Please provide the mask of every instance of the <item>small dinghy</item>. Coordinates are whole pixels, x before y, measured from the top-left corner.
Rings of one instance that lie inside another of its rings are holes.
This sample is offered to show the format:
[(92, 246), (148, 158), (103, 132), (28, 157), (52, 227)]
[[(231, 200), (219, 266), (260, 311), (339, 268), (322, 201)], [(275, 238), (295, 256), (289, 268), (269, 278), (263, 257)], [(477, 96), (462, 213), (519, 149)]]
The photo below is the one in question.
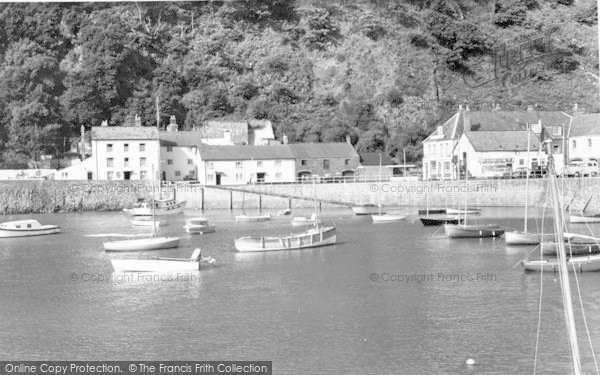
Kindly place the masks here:
[(321, 223), (321, 221), (320, 221), (315, 213), (313, 213), (310, 218), (304, 217), (294, 217), (291, 221), (292, 226), (298, 226), (313, 225), (317, 225)]
[(201, 250), (197, 247), (189, 259), (181, 258), (160, 258), (138, 259), (112, 259), (111, 262), (115, 272), (192, 272), (199, 271), (202, 267), (202, 263), (211, 264), (215, 264), (215, 259), (211, 257), (201, 257)]
[(210, 224), (209, 219), (202, 217), (187, 219), (186, 223), (183, 227), (188, 234), (199, 234), (210, 233), (215, 232), (215, 226)]

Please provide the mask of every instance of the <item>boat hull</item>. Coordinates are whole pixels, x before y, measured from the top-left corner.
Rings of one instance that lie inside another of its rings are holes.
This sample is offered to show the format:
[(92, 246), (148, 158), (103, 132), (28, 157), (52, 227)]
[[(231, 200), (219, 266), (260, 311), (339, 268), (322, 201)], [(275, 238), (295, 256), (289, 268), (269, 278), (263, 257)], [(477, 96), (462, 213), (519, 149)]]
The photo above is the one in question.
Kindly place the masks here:
[[(567, 267), (569, 272), (589, 272), (600, 271), (600, 254), (596, 255), (580, 256), (571, 257), (567, 259)], [(543, 260), (538, 260), (530, 261), (522, 260), (521, 263), (525, 270), (531, 272), (551, 272), (555, 273), (559, 272), (559, 264), (557, 259)]]
[(0, 229), (0, 238), (28, 237), (45, 235), (56, 234), (60, 232), (60, 227), (56, 226), (46, 226), (46, 228), (26, 229)]
[[(515, 231), (507, 231), (504, 235), (506, 245), (535, 245), (539, 244), (542, 240), (542, 234), (536, 233), (530, 233)], [(552, 236), (550, 235), (547, 237), (549, 238)]]
[(374, 223), (375, 223), (396, 222), (405, 220), (408, 216), (409, 215), (398, 215), (380, 214), (382, 215), (376, 214), (378, 215), (372, 215), (372, 219)]
[(215, 232), (215, 227), (211, 225), (186, 225), (182, 228), (184, 228), (188, 234), (203, 234)]
[[(374, 205), (365, 205), (363, 206), (354, 206), (353, 205), (352, 210), (355, 215), (371, 215), (379, 213), (379, 207), (378, 207)], [(380, 212), (383, 213), (385, 212)]]
[[(185, 208), (186, 201), (182, 201), (175, 204), (165, 208), (160, 207), (155, 209), (154, 216), (165, 216), (179, 214), (183, 212)], [(129, 209), (123, 209), (123, 211), (132, 216), (152, 216), (152, 207), (136, 207)]]
[(269, 221), (271, 218), (270, 213), (269, 215), (253, 216), (243, 215), (239, 215), (235, 217), (235, 220), (239, 222), (254, 222)]
[(294, 226), (301, 226), (314, 225), (321, 224), (321, 221), (319, 220), (312, 220), (307, 218), (303, 218), (299, 217), (301, 218), (295, 218), (292, 220), (291, 221), (291, 225)]
[(453, 209), (450, 208), (446, 209), (446, 214), (451, 215), (464, 215), (465, 213), (468, 214), (479, 214), (481, 210), (482, 209), (466, 209), (468, 210), (460, 209)]
[(499, 226), (491, 225), (466, 225), (445, 224), (444, 227), (447, 237), (452, 238), (475, 238), (498, 237), (504, 234), (505, 230)]
[[(567, 256), (574, 255), (583, 255), (596, 254), (600, 253), (600, 244), (587, 244), (565, 243), (565, 249)], [(542, 254), (549, 256), (557, 256), (557, 246), (555, 242), (542, 242), (541, 245)]]
[(600, 214), (596, 215), (570, 215), (569, 219), (570, 223), (599, 223), (600, 221)]
[(243, 237), (235, 240), (235, 247), (237, 251), (244, 252), (255, 252), (276, 251), (302, 249), (336, 244), (336, 227), (325, 227), (327, 228), (313, 229), (294, 235), (279, 237)]
[(465, 220), (463, 219), (449, 218), (420, 218), (420, 220), (424, 226), (439, 226), (445, 224), (452, 224), (456, 225), (461, 223)]
[(115, 272), (190, 272), (199, 271), (201, 267), (199, 261), (184, 259), (179, 260), (173, 259), (113, 259), (111, 262)]
[(155, 225), (156, 226), (162, 226), (166, 225), (166, 223), (161, 221), (154, 221), (154, 223), (151, 219), (150, 221), (146, 220), (130, 220), (131, 224), (135, 226), (147, 226), (151, 227)]
[(442, 214), (446, 214), (448, 210), (444, 209), (428, 209), (430, 210), (424, 209), (420, 209), (419, 211), (418, 209), (418, 214), (421, 215)]
[(103, 243), (105, 251), (138, 251), (153, 250), (175, 248), (179, 246), (180, 238), (176, 237), (161, 237), (157, 238), (149, 238), (128, 240), (114, 241)]

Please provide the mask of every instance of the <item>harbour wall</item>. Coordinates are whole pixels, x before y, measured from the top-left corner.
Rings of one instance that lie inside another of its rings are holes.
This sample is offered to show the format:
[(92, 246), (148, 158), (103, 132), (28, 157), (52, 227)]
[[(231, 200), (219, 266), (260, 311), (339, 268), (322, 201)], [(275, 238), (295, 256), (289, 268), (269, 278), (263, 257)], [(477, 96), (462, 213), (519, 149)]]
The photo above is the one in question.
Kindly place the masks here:
[[(526, 199), (530, 206), (549, 205), (551, 200), (547, 179), (530, 179), (528, 188), (524, 179), (508, 180), (483, 180), (459, 181), (429, 181), (313, 184), (287, 184), (204, 187), (197, 185), (179, 185), (161, 188), (165, 195), (176, 194), (177, 200), (187, 200), (186, 207), (192, 209), (273, 209), (313, 207), (315, 198), (323, 208), (330, 206), (349, 206), (366, 203), (415, 207), (455, 207), (464, 205), (465, 196), (469, 206), (487, 207), (524, 206)], [(26, 180), (22, 181), (0, 181), (0, 214), (41, 213), (101, 210), (117, 210), (131, 206), (140, 198), (151, 197), (152, 188), (148, 183), (137, 181), (80, 181)], [(591, 196), (588, 211), (600, 211), (600, 178), (573, 179), (557, 180), (563, 192), (565, 204), (570, 204), (573, 209), (581, 209)]]

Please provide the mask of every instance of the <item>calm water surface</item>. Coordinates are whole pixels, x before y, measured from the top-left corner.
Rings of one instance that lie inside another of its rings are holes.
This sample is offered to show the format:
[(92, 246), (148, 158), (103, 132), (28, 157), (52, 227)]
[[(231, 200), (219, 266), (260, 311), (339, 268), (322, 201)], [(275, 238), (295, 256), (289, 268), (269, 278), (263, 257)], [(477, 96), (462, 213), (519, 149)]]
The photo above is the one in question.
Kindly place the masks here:
[[(324, 222), (335, 223), (338, 229), (338, 245), (323, 248), (272, 253), (240, 254), (233, 251), (233, 238), (257, 233), (284, 234), (299, 230), (288, 225), (290, 217), (276, 217), (269, 223), (235, 223), (230, 211), (192, 212), (169, 219), (169, 226), (159, 228), (162, 235), (182, 235), (185, 217), (207, 215), (218, 227), (217, 233), (183, 238), (182, 248), (149, 253), (112, 254), (103, 252), (104, 234), (144, 233), (147, 229), (132, 228), (122, 213), (97, 213), (34, 215), (42, 222), (62, 225), (62, 234), (24, 239), (0, 239), (0, 357), (12, 360), (273, 360), (274, 374), (528, 374), (533, 372), (541, 274), (525, 274), (520, 267), (513, 267), (532, 247), (507, 248), (502, 239), (448, 240), (437, 227), (423, 227), (418, 221), (372, 225), (369, 217), (352, 216), (349, 209), (323, 211)], [(569, 372), (568, 350), (559, 285), (554, 274), (543, 275), (542, 317), (537, 373), (562, 374)], [(111, 269), (110, 258), (149, 256), (189, 257), (196, 246), (217, 259), (218, 266), (180, 280), (118, 279)], [(592, 343), (600, 349), (600, 273), (591, 273), (578, 276)], [(486, 209), (478, 220), (520, 228), (522, 209)], [(593, 371), (593, 361), (578, 306), (578, 330), (586, 372)], [(412, 281), (388, 281), (393, 275), (414, 275)], [(469, 357), (477, 362), (471, 369), (464, 365)], [(531, 220), (531, 230), (540, 225), (540, 220)], [(26, 216), (2, 217), (4, 222)], [(464, 281), (444, 280), (455, 275)], [(295, 210), (294, 215), (311, 213)], [(92, 277), (106, 280), (91, 282)], [(532, 213), (539, 218), (541, 210)]]

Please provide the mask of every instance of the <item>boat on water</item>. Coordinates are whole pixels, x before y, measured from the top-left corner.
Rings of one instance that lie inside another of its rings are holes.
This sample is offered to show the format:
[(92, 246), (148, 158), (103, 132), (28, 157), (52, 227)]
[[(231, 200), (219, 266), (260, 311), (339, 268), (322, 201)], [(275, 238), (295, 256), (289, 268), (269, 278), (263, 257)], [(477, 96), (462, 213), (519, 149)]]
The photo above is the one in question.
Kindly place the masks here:
[[(567, 267), (569, 272), (589, 272), (600, 271), (600, 254), (593, 254), (595, 255), (578, 256), (574, 256), (566, 258)], [(560, 262), (558, 258), (550, 258), (552, 259), (534, 260), (522, 260), (521, 263), (525, 270), (525, 271), (550, 272), (554, 273), (559, 272)]]
[(284, 209), (286, 210), (282, 210), (278, 211), (278, 215), (281, 216), (286, 216), (291, 214), (292, 210), (290, 209)]
[(454, 224), (445, 224), (444, 227), (447, 237), (452, 238), (475, 238), (498, 237), (505, 233), (505, 229), (497, 225), (493, 224), (476, 225)]
[(396, 222), (405, 220), (408, 216), (408, 215), (389, 214), (385, 214), (383, 213), (381, 214), (373, 214), (372, 217), (373, 222), (375, 223)]
[(420, 218), (420, 220), (424, 226), (438, 226), (446, 224), (452, 224), (457, 225), (463, 223), (464, 219), (454, 218), (441, 218), (423, 217), (425, 218)]
[(27, 220), (23, 220), (0, 223), (0, 238), (20, 237), (24, 237), (44, 235), (55, 234), (60, 232), (60, 227), (53, 225), (42, 225), (37, 220), (29, 219)]
[(235, 216), (235, 220), (239, 222), (256, 222), (267, 221), (271, 219), (271, 215), (270, 214), (264, 215), (257, 215), (253, 216), (242, 214), (243, 215), (239, 215)]
[(456, 215), (475, 214), (480, 214), (481, 210), (482, 209), (477, 208), (463, 209), (459, 209), (447, 208), (446, 210), (446, 214), (449, 215)]
[(578, 214), (571, 214), (569, 218), (570, 223), (600, 223), (600, 213), (582, 213)]
[(448, 210), (444, 209), (419, 209), (418, 212), (419, 215), (441, 214), (446, 214)]
[(122, 210), (132, 216), (148, 216), (152, 215), (153, 208), (152, 205), (152, 201), (154, 201), (154, 216), (162, 216), (178, 214), (182, 213), (185, 209), (186, 201), (181, 201), (177, 202), (174, 198), (157, 198), (150, 201), (143, 200), (139, 202), (132, 208), (126, 208)]
[(310, 218), (304, 217), (305, 216), (298, 217), (294, 217), (291, 221), (292, 226), (316, 225), (321, 224), (321, 221), (320, 221), (315, 213), (313, 213)]
[[(600, 253), (600, 243), (596, 244), (572, 243), (565, 243), (565, 251), (567, 255), (583, 255), (596, 254)], [(542, 254), (548, 256), (556, 256), (558, 249), (556, 242), (549, 241), (540, 243)]]
[(175, 248), (179, 246), (180, 241), (180, 237), (150, 237), (152, 238), (147, 238), (124, 240), (105, 242), (103, 244), (105, 251), (142, 251)]
[(517, 231), (506, 231), (504, 235), (506, 245), (514, 246), (515, 245), (535, 245), (539, 244), (544, 241), (548, 241), (554, 238), (554, 234), (547, 234), (533, 233)]
[(165, 226), (167, 223), (163, 221), (157, 220), (136, 219), (131, 219), (133, 220), (130, 220), (131, 224), (135, 226)]
[(215, 226), (210, 224), (209, 219), (202, 217), (198, 217), (196, 218), (191, 218), (186, 220), (186, 224), (183, 227), (188, 234), (199, 234), (210, 233), (215, 232)]
[(336, 244), (336, 227), (316, 227), (301, 233), (284, 236), (269, 236), (247, 237), (242, 237), (235, 240), (235, 247), (237, 251), (244, 252), (257, 252), (272, 251), (289, 250), (310, 248)]
[(381, 211), (380, 210), (378, 206), (374, 204), (362, 204), (360, 205), (356, 205), (352, 207), (352, 210), (355, 215), (372, 215), (377, 213)]
[(202, 267), (202, 263), (211, 264), (215, 263), (214, 258), (210, 257), (202, 258), (200, 249), (195, 249), (192, 255), (189, 259), (183, 258), (160, 258), (138, 259), (112, 259), (111, 263), (115, 272), (192, 272), (199, 271)]

